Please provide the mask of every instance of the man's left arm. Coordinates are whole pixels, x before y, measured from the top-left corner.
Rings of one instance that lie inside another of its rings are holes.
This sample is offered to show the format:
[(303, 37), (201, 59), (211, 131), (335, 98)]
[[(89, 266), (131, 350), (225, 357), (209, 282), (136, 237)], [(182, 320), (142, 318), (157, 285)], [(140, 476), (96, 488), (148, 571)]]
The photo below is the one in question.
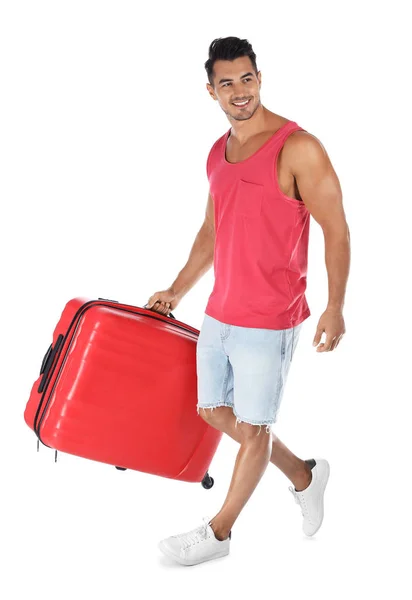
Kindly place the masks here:
[[(346, 330), (343, 315), (344, 299), (350, 264), (350, 234), (343, 207), (341, 186), (327, 153), (320, 141), (315, 137), (306, 132), (298, 131), (291, 138), (292, 143), (288, 147), (289, 158), (287, 162), (291, 165), (291, 169), (296, 181), (300, 196), (308, 210), (321, 227), (323, 231), (325, 243), (325, 259), (328, 277), (328, 301), (326, 309), (320, 317), (313, 343), (318, 352), (335, 350)], [(326, 335), (325, 343), (320, 343), (323, 331)]]

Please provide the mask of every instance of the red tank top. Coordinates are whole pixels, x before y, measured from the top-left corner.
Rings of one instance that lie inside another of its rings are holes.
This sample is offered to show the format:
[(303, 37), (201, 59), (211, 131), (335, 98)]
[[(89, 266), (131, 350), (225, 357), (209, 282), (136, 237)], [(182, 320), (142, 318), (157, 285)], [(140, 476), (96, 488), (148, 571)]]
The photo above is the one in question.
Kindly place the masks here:
[(277, 157), (286, 139), (293, 131), (304, 130), (293, 121), (289, 121), (281, 127), (250, 157), (237, 163), (229, 163), (226, 159), (226, 143), (230, 133), (230, 129), (213, 144), (207, 159), (207, 174), (215, 212), (214, 286), (204, 312), (224, 323), (247, 327), (277, 329), (291, 328), (299, 324), (311, 314), (305, 297), (310, 214), (303, 201), (288, 197), (281, 191), (277, 178)]

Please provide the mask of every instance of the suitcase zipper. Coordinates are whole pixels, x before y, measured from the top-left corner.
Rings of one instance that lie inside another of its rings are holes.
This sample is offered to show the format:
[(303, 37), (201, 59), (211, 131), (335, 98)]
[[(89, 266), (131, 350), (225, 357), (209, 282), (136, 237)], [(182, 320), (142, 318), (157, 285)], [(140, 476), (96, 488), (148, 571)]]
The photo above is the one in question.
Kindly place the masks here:
[[(45, 362), (49, 362), (47, 373), (47, 378), (43, 377), (41, 384), (43, 384), (41, 391), (43, 392), (34, 419), (34, 431), (38, 438), (38, 444), (40, 440), (46, 447), (50, 447), (41, 440), (40, 433), (40, 428), (54, 390), (65, 362), (66, 357), (81, 318), (88, 309), (95, 305), (107, 305), (106, 301), (92, 300), (82, 305), (75, 314), (69, 326), (65, 335), (61, 334), (57, 337), (61, 339), (57, 348), (57, 341), (56, 342), (57, 349), (53, 356), (53, 360), (48, 360), (52, 353), (50, 347), (46, 354), (47, 358), (43, 359), (42, 369), (46, 367)], [(66, 349), (66, 355), (63, 359), (51, 390), (42, 412), (41, 411), (43, 406), (50, 382), (55, 371), (64, 347), (72, 328), (77, 320), (77, 324), (73, 332), (68, 346)], [(194, 328), (182, 326), (171, 320), (173, 326), (188, 332), (193, 333), (198, 336), (199, 332)], [(135, 310), (119, 307), (115, 309), (134, 314), (141, 314)], [(169, 318), (164, 315), (157, 316), (153, 315), (143, 315), (148, 317), (163, 321), (162, 317)], [(112, 303), (118, 301), (108, 301)]]

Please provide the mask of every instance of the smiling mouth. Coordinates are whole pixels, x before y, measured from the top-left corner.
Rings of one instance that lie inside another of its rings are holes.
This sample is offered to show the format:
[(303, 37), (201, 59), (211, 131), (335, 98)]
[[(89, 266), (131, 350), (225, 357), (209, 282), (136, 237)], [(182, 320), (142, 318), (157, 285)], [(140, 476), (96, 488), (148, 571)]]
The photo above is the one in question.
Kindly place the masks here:
[(236, 103), (232, 102), (232, 104), (238, 108), (242, 108), (246, 107), (250, 103), (250, 99), (242, 103)]

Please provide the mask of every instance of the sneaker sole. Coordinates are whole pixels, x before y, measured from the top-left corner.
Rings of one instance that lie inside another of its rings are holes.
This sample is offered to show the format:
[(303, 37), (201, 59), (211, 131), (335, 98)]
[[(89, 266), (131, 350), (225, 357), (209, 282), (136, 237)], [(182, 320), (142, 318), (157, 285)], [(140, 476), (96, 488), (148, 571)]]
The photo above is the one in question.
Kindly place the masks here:
[(165, 546), (163, 545), (162, 541), (158, 543), (158, 548), (168, 557), (172, 559), (185, 566), (191, 566), (214, 559), (223, 557), (229, 554), (229, 547), (227, 550), (217, 553), (212, 556), (200, 560), (194, 561), (190, 561), (189, 559), (185, 559), (181, 557), (176, 555), (172, 552)]

